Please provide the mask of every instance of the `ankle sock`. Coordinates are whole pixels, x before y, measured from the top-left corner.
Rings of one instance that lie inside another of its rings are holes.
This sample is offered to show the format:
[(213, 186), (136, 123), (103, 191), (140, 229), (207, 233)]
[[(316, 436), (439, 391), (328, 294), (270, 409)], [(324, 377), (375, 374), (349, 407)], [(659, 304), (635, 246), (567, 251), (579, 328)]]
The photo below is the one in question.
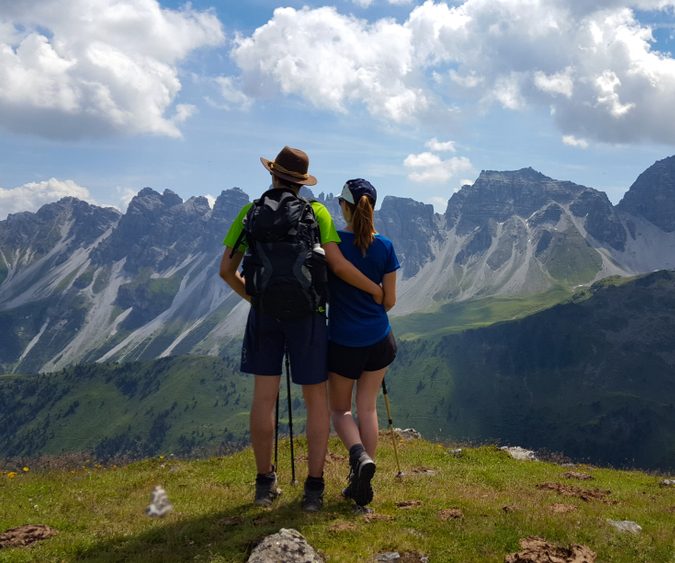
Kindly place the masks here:
[(262, 481), (273, 480), (275, 477), (275, 468), (276, 467), (272, 466), (272, 470), (270, 472), (266, 473), (257, 473), (256, 478), (257, 481)]
[(305, 488), (309, 490), (324, 490), (324, 481), (323, 477), (315, 477), (307, 476), (305, 483)]
[(350, 464), (354, 465), (358, 460), (360, 456), (365, 450), (364, 446), (360, 443), (357, 443), (349, 448), (349, 452)]

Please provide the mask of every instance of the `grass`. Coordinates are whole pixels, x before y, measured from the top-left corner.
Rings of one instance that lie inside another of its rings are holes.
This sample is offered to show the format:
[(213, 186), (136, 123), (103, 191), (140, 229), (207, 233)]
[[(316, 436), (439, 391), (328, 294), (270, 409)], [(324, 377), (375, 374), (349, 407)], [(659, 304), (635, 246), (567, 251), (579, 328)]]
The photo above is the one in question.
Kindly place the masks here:
[(413, 339), (461, 332), (468, 329), (483, 327), (498, 322), (522, 318), (552, 306), (564, 300), (570, 296), (570, 290), (560, 287), (539, 294), (535, 294), (522, 297), (490, 297), (446, 304), (441, 306), (437, 311), (426, 313), (416, 313), (400, 317), (392, 317), (392, 325), (397, 337), (401, 339)]
[[(547, 462), (524, 462), (513, 460), (495, 447), (465, 448), (458, 458), (449, 453), (448, 447), (420, 440), (400, 441), (398, 447), (404, 478), (396, 479), (396, 466), (389, 437), (383, 435), (378, 455), (373, 520), (354, 513), (338, 493), (344, 484), (347, 463), (343, 446), (332, 437), (325, 476), (327, 481), (326, 504), (323, 513), (308, 516), (298, 509), (302, 486), (290, 486), (288, 441), (282, 442), (280, 452), (280, 480), (284, 493), (271, 510), (251, 506), (254, 463), (249, 449), (227, 457), (188, 461), (163, 456), (123, 466), (100, 467), (89, 464), (72, 468), (20, 471), (12, 480), (5, 475), (13, 467), (4, 467), (0, 477), (0, 532), (24, 524), (46, 524), (58, 530), (57, 536), (26, 548), (0, 549), (0, 561), (132, 561), (155, 562), (195, 560), (245, 562), (254, 543), (283, 527), (297, 529), (330, 561), (368, 561), (382, 551), (417, 552), (428, 556), (430, 561), (501, 562), (508, 553), (518, 551), (518, 540), (533, 534), (562, 545), (583, 543), (597, 553), (598, 561), (675, 563), (675, 537), (673, 533), (675, 489), (659, 487), (659, 477), (641, 472), (581, 467), (570, 468)], [(547, 481), (585, 488), (611, 490), (607, 502), (583, 500), (536, 488)], [(144, 515), (154, 485), (164, 486), (176, 510), (164, 519), (154, 520)], [(644, 529), (639, 535), (621, 534), (609, 526), (606, 519), (637, 521)], [(306, 445), (303, 439), (296, 440), (296, 468), (301, 482), (305, 472)], [(573, 481), (562, 476), (571, 469), (592, 474), (594, 481)], [(448, 508), (460, 509), (464, 517), (443, 522), (438, 512)], [(569, 512), (558, 514), (550, 509), (555, 502), (575, 507)], [(420, 503), (407, 508), (397, 506), (406, 500)]]

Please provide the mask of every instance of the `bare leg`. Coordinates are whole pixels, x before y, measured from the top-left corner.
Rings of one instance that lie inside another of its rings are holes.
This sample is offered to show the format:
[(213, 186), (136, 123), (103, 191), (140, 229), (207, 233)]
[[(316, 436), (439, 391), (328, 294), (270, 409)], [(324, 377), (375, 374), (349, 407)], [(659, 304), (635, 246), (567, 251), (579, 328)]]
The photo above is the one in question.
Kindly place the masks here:
[(354, 380), (345, 377), (333, 372), (329, 372), (329, 389), (331, 416), (334, 428), (345, 446), (348, 450), (354, 445), (361, 442), (358, 427), (353, 417), (351, 409), (352, 401), (352, 395)]
[(307, 415), (306, 431), (308, 446), (308, 476), (313, 477), (322, 477), (328, 445), (328, 441), (330, 426), (326, 382), (302, 386)]
[(376, 451), (378, 439), (378, 420), (376, 406), (377, 399), (387, 368), (375, 371), (364, 371), (357, 382), (356, 401), (360, 440), (369, 456), (374, 460)]
[(250, 428), (251, 440), (256, 464), (257, 472), (261, 474), (268, 473), (272, 470), (272, 453), (274, 438), (275, 410), (280, 381), (280, 376), (263, 376), (255, 375), (255, 382), (253, 399), (250, 414)]

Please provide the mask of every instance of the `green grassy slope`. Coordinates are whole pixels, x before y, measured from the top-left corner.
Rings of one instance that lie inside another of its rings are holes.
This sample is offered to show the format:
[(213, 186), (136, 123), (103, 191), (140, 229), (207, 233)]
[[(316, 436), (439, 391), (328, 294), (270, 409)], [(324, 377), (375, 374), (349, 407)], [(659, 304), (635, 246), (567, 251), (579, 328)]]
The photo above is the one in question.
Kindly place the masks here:
[(149, 362), (137, 362), (125, 364), (96, 364), (72, 367), (54, 374), (0, 377), (0, 451), (4, 457), (90, 451), (103, 459), (119, 455), (146, 456), (163, 450), (185, 454), (201, 450), (215, 451), (220, 447), (227, 447), (244, 438), (247, 432), (251, 387), (251, 378), (241, 376), (232, 361), (208, 357), (172, 357)]
[(438, 337), (401, 342), (399, 355), (388, 376), (393, 399), (400, 404), (401, 418), (431, 438), (513, 443), (562, 452), (574, 458), (615, 465), (675, 469), (675, 272), (659, 272), (629, 281), (604, 281), (575, 296), (568, 302), (515, 321)]
[[(515, 461), (494, 447), (464, 449), (459, 457), (450, 454), (446, 446), (417, 440), (399, 442), (398, 447), (404, 478), (398, 479), (389, 435), (381, 437), (372, 517), (355, 514), (339, 492), (344, 483), (347, 463), (343, 446), (332, 438), (326, 471), (326, 503), (323, 513), (308, 516), (299, 510), (300, 486), (290, 486), (288, 443), (282, 443), (280, 473), (283, 494), (271, 510), (252, 506), (254, 464), (249, 449), (228, 457), (186, 461), (158, 457), (120, 467), (35, 470), (7, 479), (5, 466), (0, 476), (0, 532), (27, 523), (48, 525), (58, 531), (58, 535), (27, 548), (0, 549), (0, 560), (15, 563), (27, 561), (172, 562), (184, 561), (245, 562), (254, 543), (283, 527), (297, 529), (332, 562), (370, 561), (378, 553), (387, 551), (414, 552), (428, 556), (430, 561), (498, 563), (508, 554), (519, 550), (518, 540), (532, 534), (561, 545), (584, 544), (595, 552), (599, 561), (672, 563), (675, 546), (672, 526), (675, 508), (675, 489), (658, 486), (661, 478), (643, 473), (583, 467), (562, 467), (552, 463)], [(157, 521), (144, 515), (153, 486), (163, 485), (176, 511)], [(643, 529), (639, 535), (618, 533), (606, 520), (635, 520)], [(566, 496), (537, 486), (550, 482), (577, 489), (577, 496)], [(297, 441), (298, 476), (304, 477), (305, 442)], [(593, 481), (577, 481), (563, 476), (570, 470), (591, 474)], [(601, 490), (601, 499), (584, 501), (578, 496), (583, 490)], [(443, 521), (443, 509), (460, 509), (462, 517)], [(562, 506), (568, 512), (554, 512)]]
[(520, 297), (491, 297), (447, 304), (443, 305), (436, 311), (428, 313), (416, 313), (392, 319), (392, 325), (398, 338), (407, 340), (460, 332), (464, 330), (486, 326), (499, 322), (521, 318), (550, 307), (570, 297), (570, 291), (561, 287), (543, 293)]

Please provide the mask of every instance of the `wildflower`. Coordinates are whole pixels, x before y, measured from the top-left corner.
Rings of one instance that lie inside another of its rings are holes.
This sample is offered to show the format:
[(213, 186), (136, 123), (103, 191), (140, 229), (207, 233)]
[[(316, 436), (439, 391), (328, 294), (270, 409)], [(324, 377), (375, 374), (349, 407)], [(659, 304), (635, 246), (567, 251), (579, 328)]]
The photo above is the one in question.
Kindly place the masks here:
[(28, 473), (30, 470), (31, 469), (27, 466), (24, 466), (22, 469), (22, 470), (24, 473)]
[(10, 479), (14, 479), (17, 475), (17, 473), (13, 471), (7, 473), (7, 477)]

